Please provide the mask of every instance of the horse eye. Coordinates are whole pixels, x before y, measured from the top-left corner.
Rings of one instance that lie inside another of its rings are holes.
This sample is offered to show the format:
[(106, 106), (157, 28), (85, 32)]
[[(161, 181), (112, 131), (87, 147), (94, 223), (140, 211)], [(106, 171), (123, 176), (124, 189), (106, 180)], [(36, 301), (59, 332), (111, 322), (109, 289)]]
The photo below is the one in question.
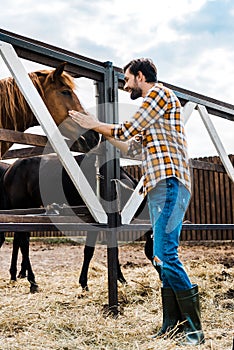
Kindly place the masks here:
[(68, 90), (64, 90), (60, 92), (62, 93), (62, 94), (66, 96), (71, 96), (71, 92)]

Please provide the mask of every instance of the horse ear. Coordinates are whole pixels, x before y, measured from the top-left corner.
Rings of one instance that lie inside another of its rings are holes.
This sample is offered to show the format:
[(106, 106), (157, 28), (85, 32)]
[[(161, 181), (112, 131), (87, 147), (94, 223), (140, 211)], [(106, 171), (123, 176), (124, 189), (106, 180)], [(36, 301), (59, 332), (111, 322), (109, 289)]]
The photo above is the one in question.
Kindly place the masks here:
[(66, 62), (61, 63), (57, 68), (56, 68), (52, 74), (52, 76), (53, 82), (55, 80), (62, 75), (63, 72), (66, 64), (68, 63)]

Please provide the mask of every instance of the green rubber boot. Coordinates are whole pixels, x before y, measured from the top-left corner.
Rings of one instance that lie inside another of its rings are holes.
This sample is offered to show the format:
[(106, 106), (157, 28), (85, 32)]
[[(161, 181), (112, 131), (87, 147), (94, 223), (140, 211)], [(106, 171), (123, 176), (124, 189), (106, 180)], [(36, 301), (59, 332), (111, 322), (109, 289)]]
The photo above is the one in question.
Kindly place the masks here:
[(168, 337), (176, 334), (182, 330), (179, 324), (181, 321), (181, 314), (177, 301), (175, 294), (171, 288), (161, 288), (162, 307), (163, 309), (163, 323), (161, 328), (156, 335), (153, 336), (153, 338), (157, 338), (160, 337), (165, 334), (168, 333)]
[(185, 321), (183, 326), (184, 330), (184, 340), (182, 340), (181, 345), (197, 345), (205, 343), (204, 335), (201, 324), (200, 308), (199, 297), (198, 286), (194, 285), (191, 289), (183, 291), (178, 291), (175, 293), (182, 317), (182, 320)]

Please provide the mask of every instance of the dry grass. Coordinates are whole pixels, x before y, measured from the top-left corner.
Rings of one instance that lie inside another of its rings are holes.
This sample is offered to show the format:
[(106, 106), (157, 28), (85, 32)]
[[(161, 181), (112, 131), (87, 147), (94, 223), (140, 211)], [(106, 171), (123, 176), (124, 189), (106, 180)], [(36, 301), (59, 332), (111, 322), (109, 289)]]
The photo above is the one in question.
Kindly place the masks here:
[[(0, 314), (0, 350), (6, 350), (10, 349), (77, 350), (95, 349), (102, 350), (149, 350), (154, 349), (161, 350), (190, 349), (194, 347), (182, 347), (177, 345), (174, 339), (151, 339), (151, 335), (161, 326), (161, 319), (160, 284), (156, 273), (151, 265), (144, 257), (142, 244), (125, 245), (120, 248), (120, 259), (123, 266), (123, 272), (128, 282), (127, 286), (119, 286), (119, 300), (121, 307), (121, 313), (117, 319), (103, 316), (103, 307), (108, 301), (107, 284), (106, 253), (106, 246), (97, 246), (96, 252), (90, 268), (89, 281), (90, 292), (82, 293), (78, 281), (80, 265), (82, 260), (83, 246), (63, 244), (53, 245), (34, 242), (31, 247), (31, 258), (40, 288), (40, 293), (34, 294), (29, 294), (29, 286), (27, 280), (20, 280), (14, 284), (9, 284), (9, 276), (8, 272), (11, 248), (11, 243), (6, 244), (0, 252), (2, 270), (0, 282), (1, 305)], [(215, 247), (195, 246), (184, 246), (179, 249), (185, 265), (193, 282), (199, 285), (201, 298), (203, 327), (206, 338), (206, 344), (194, 348), (202, 350), (232, 350), (234, 315), (233, 263), (232, 244)]]

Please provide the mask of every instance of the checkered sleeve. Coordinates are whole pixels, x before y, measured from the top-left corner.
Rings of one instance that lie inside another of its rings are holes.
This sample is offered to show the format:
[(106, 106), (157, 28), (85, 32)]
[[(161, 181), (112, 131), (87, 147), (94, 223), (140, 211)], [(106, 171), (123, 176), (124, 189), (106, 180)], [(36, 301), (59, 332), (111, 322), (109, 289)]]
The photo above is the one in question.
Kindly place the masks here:
[(129, 122), (125, 122), (115, 126), (112, 130), (112, 136), (120, 139), (125, 140), (131, 138), (136, 135), (140, 133), (151, 126), (159, 118), (164, 114), (167, 108), (168, 101), (168, 97), (165, 90), (159, 87), (155, 88), (150, 90), (146, 97), (144, 98), (141, 106), (135, 114), (130, 120)]

